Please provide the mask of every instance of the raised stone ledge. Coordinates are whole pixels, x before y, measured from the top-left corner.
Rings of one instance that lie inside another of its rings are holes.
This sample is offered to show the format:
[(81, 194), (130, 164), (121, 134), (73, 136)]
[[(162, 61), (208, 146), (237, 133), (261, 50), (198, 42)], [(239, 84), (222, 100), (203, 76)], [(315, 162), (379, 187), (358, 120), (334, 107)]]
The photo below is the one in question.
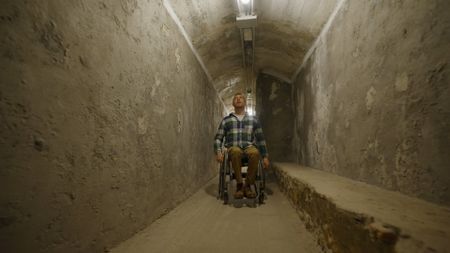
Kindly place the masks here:
[(441, 206), (394, 192), (322, 171), (290, 163), (275, 163), (274, 168), (281, 189), (291, 201), (309, 230), (316, 234), (319, 243), (325, 252), (346, 253), (394, 252), (405, 253), (413, 253), (450, 252), (450, 208)]

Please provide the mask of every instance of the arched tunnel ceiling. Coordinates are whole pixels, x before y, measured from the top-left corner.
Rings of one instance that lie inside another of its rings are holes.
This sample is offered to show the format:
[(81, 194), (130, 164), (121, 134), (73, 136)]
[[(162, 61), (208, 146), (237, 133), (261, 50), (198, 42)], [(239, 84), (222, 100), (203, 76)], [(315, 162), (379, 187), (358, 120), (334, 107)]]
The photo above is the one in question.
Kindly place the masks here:
[[(264, 71), (285, 79), (291, 79), (301, 64), (305, 55), (331, 14), (339, 0), (254, 0), (254, 11), (258, 18), (258, 23), (256, 29), (254, 65), (254, 74)], [(230, 108), (232, 95), (238, 91), (245, 91), (248, 74), (246, 75), (243, 66), (243, 62), (240, 33), (235, 21), (238, 11), (236, 0), (168, 0), (175, 14), (186, 32), (199, 56), (204, 63), (206, 70), (210, 75), (216, 89), (227, 107)]]

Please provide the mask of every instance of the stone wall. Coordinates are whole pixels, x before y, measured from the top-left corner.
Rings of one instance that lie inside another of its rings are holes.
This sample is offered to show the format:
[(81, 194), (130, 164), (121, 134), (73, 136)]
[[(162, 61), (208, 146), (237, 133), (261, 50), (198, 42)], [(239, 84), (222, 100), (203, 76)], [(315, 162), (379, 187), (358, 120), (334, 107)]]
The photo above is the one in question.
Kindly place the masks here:
[(397, 192), (391, 191), (336, 175), (331, 173), (292, 163), (273, 163), (274, 172), (280, 187), (296, 209), (301, 220), (305, 223), (305, 227), (314, 234), (324, 252), (343, 253), (375, 253), (390, 252), (405, 253), (448, 252), (450, 232), (450, 208), (432, 203)]
[(292, 85), (286, 82), (284, 82), (270, 75), (264, 74), (260, 74), (257, 79), (257, 101), (256, 112), (261, 122), (268, 148), (269, 156), (272, 161), (293, 161), (292, 150), (292, 131), (293, 125), (292, 94)]
[(434, 202), (450, 205), (450, 92), (449, 88), (450, 32), (450, 1), (407, 0), (403, 1), (367, 1), (347, 0), (339, 11), (328, 32), (320, 38), (317, 47), (296, 80), (294, 93), (296, 109), (294, 151), (297, 161), (305, 165), (324, 170), (353, 179), (359, 180)]
[(216, 168), (212, 148), (213, 136), (222, 114), (223, 107), (202, 69), (160, 1), (115, 0), (111, 1), (22, 1), (2, 1), (0, 12), (0, 51), (0, 186), (0, 244), (3, 252), (101, 252), (146, 226), (186, 198), (216, 174)]

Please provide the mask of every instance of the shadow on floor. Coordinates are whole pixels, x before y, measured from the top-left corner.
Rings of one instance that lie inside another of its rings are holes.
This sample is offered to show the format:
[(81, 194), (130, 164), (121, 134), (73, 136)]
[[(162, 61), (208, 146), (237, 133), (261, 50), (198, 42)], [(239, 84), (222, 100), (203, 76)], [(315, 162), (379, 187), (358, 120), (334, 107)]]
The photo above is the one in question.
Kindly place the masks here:
[[(277, 187), (277, 182), (273, 170), (270, 170), (266, 172), (266, 183), (265, 192), (268, 196), (273, 195), (273, 191), (272, 189), (273, 187)], [(218, 186), (219, 180), (217, 176), (216, 178), (212, 180), (215, 180), (216, 182), (206, 185), (204, 189), (207, 194), (215, 198), (217, 198), (218, 190)]]

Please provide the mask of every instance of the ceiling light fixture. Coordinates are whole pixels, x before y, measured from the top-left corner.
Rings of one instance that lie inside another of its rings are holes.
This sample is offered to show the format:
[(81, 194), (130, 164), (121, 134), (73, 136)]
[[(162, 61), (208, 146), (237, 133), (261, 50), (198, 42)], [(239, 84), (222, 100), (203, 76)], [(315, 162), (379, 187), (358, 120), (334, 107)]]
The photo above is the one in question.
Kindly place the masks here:
[(251, 1), (249, 0), (241, 0), (239, 1), (243, 4), (247, 4)]

